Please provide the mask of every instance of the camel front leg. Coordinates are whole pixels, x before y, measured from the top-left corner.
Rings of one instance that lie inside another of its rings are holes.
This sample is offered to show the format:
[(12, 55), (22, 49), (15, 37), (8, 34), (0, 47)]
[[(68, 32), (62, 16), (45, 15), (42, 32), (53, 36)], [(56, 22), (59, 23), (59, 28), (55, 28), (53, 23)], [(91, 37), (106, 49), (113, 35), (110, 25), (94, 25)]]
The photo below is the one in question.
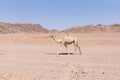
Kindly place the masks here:
[(59, 55), (61, 48), (60, 46), (57, 53), (57, 55)]
[(61, 44), (58, 50), (57, 54), (58, 56), (60, 52), (61, 53), (62, 46)]

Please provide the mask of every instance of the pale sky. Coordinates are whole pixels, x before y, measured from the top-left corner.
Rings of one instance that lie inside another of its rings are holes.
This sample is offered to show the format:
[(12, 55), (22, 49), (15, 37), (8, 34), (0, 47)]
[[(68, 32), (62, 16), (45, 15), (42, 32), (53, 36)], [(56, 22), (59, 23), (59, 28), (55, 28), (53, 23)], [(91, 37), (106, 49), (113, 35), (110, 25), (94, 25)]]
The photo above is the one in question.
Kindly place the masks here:
[(40, 24), (44, 27), (48, 29), (57, 29), (61, 30), (79, 25), (85, 25), (94, 24), (92, 25), (101, 24), (109, 24), (120, 23), (120, 0), (0, 0), (0, 22), (17, 23), (31, 23), (36, 24), (36, 23)]

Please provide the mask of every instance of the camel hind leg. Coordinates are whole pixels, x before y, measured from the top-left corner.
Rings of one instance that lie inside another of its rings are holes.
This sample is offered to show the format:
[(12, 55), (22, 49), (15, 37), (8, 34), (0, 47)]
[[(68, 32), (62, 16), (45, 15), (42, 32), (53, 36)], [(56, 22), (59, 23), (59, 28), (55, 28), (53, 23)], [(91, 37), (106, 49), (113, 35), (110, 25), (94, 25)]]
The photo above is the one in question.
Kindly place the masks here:
[(80, 46), (77, 45), (76, 47), (79, 49), (79, 53), (82, 54)]
[[(79, 49), (79, 53), (82, 54), (80, 46), (79, 46), (77, 41), (74, 42), (74, 47), (78, 47), (77, 48)], [(75, 48), (75, 52), (76, 52), (76, 48)]]

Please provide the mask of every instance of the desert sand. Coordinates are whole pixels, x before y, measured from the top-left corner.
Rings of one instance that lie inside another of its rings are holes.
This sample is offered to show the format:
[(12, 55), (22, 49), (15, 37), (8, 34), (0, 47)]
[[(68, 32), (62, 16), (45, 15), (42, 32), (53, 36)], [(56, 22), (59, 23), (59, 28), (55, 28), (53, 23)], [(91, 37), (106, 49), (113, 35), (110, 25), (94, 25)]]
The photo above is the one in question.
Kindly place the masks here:
[[(63, 54), (67, 52), (67, 51), (63, 45), (61, 52), (64, 53), (60, 55), (56, 55), (59, 47), (60, 47), (60, 45), (56, 43), (51, 39), (49, 38), (49, 34), (47, 33), (43, 34), (41, 33), (39, 34), (0, 34), (0, 80), (120, 80), (120, 33), (71, 33), (71, 35), (75, 36), (78, 38), (80, 47), (83, 54), (79, 56), (79, 52), (75, 53), (74, 53), (74, 49), (73, 45), (69, 45), (70, 52), (73, 53), (72, 55)], [(65, 34), (62, 33), (60, 34), (56, 34), (57, 38), (59, 38)]]

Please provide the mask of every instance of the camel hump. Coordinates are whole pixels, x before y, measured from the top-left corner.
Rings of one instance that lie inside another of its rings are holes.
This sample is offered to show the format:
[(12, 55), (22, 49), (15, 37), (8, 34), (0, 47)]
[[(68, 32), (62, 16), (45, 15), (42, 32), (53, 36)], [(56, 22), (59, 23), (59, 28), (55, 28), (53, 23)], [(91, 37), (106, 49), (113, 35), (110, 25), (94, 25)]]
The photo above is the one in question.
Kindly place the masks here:
[(63, 37), (65, 38), (62, 39), (69, 41), (73, 41), (75, 39), (71, 36), (67, 36), (69, 35)]

